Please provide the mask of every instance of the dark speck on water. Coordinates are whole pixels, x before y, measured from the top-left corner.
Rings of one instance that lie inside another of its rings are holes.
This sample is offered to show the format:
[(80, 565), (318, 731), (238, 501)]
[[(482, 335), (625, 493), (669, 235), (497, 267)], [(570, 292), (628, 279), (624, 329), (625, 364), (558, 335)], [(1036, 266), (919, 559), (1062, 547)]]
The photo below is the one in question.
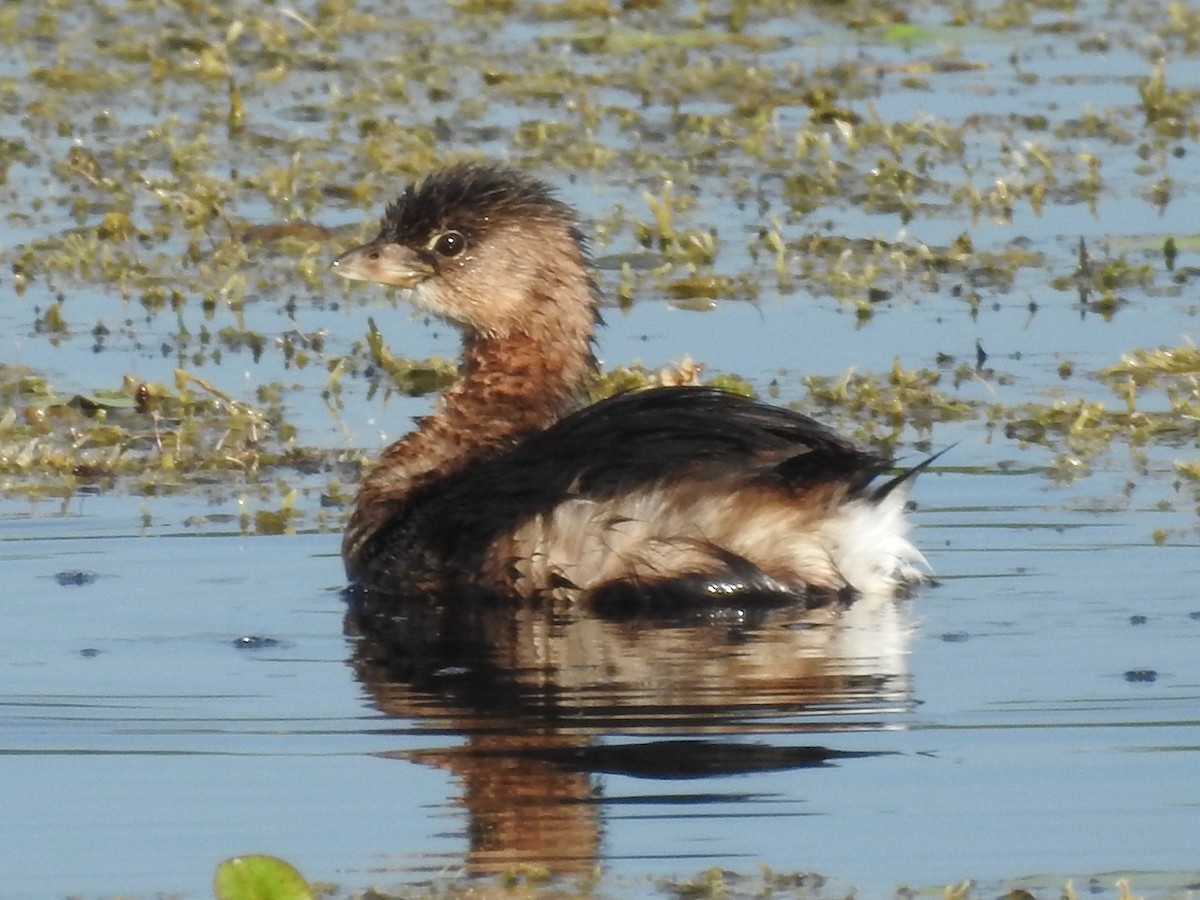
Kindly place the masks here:
[(92, 584), (99, 577), (97, 573), (85, 570), (65, 570), (57, 573), (54, 577), (58, 584), (64, 586), (83, 586)]
[(1124, 672), (1124, 677), (1127, 682), (1134, 683), (1148, 683), (1155, 682), (1158, 677), (1157, 671), (1150, 669), (1131, 669)]
[(244, 635), (233, 641), (233, 645), (239, 649), (257, 650), (283, 646), (285, 642), (275, 638), (257, 635)]
[(1144, 615), (1137, 614), (1129, 616), (1129, 623), (1134, 626), (1147, 624), (1148, 618)]

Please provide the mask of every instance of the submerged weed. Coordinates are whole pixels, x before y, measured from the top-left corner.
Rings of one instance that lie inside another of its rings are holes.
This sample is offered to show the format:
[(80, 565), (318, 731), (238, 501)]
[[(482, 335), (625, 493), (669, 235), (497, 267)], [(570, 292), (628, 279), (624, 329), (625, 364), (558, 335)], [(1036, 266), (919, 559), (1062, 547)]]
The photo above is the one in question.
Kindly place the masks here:
[(260, 388), (260, 406), (234, 399), (193, 373), (177, 369), (174, 386), (146, 383), (127, 377), (119, 387), (82, 394), (59, 394), (42, 378), (26, 369), (0, 365), (0, 490), (11, 496), (69, 496), (87, 484), (102, 489), (122, 489), (146, 495), (205, 489), (214, 475), (229, 485), (258, 484), (268, 471), (308, 471), (328, 469), (338, 462), (337, 454), (295, 446), (295, 428), (284, 420), (282, 406), (269, 387)]

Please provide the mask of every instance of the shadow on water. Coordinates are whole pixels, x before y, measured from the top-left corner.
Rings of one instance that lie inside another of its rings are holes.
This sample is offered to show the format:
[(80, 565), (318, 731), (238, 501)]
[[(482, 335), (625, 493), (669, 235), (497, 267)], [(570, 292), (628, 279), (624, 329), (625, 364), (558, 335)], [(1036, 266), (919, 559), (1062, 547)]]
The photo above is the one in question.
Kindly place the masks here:
[[(357, 639), (351, 660), (358, 678), (383, 714), (406, 720), (405, 733), (416, 729), (457, 739), (446, 746), (384, 754), (439, 768), (454, 775), (468, 822), (465, 870), (483, 875), (533, 863), (563, 874), (588, 873), (600, 862), (605, 810), (617, 801), (606, 798), (598, 775), (621, 775), (639, 779), (693, 780), (817, 767), (887, 753), (838, 747), (839, 733), (880, 730), (914, 703), (905, 658), (910, 629), (905, 604), (891, 601), (812, 609), (724, 610), (690, 620), (613, 619), (567, 610), (497, 607), (467, 609), (423, 604), (394, 605), (390, 615), (379, 614), (377, 598), (351, 592), (345, 630)], [(675, 786), (670, 801), (679, 805), (711, 803), (714, 792)], [(738, 804), (723, 781), (720, 799)]]

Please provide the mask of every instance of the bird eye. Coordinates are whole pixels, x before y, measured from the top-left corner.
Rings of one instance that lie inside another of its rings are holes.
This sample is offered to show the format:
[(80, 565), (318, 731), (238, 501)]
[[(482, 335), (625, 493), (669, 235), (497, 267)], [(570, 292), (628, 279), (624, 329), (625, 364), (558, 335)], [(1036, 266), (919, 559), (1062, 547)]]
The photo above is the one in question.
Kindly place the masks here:
[(437, 237), (433, 244), (433, 248), (441, 257), (452, 257), (458, 255), (466, 247), (466, 241), (462, 233), (455, 231), (448, 231)]

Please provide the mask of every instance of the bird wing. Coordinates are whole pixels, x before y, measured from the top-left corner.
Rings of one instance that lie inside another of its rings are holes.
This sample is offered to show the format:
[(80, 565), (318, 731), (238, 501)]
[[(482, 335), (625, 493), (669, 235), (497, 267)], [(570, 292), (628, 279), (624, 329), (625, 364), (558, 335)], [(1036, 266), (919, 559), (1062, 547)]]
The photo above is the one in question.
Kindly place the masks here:
[(436, 480), (424, 489), (426, 501), (439, 507), (435, 518), (446, 539), (460, 546), (465, 540), (486, 543), (490, 533), (501, 533), (527, 517), (550, 510), (566, 499), (585, 498), (600, 500), (634, 492), (652, 485), (686, 481), (721, 481), (733, 477), (788, 493), (837, 482), (849, 497), (863, 492), (871, 480), (888, 468), (888, 461), (858, 448), (815, 420), (790, 410), (711, 388), (665, 387), (620, 394), (581, 409), (546, 430), (529, 437), (512, 450), (472, 466), (445, 481)]

